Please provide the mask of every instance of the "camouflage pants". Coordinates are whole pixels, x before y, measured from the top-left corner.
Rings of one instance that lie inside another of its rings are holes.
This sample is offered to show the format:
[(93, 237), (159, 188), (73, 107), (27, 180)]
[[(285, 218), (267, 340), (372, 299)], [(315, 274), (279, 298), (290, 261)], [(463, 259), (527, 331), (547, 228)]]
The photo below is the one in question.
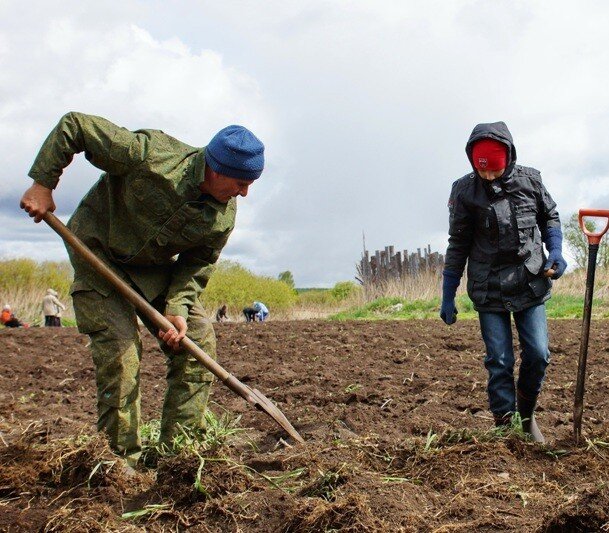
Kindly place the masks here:
[[(107, 433), (113, 450), (134, 465), (141, 453), (140, 420), (140, 366), (142, 346), (135, 308), (113, 291), (107, 297), (94, 290), (76, 290), (72, 295), (79, 331), (89, 335), (96, 372), (98, 418), (97, 429)], [(185, 352), (175, 353), (162, 343), (167, 363), (167, 387), (163, 405), (160, 441), (170, 446), (179, 425), (194, 428), (205, 428), (204, 416), (213, 377), (199, 362)], [(216, 343), (212, 323), (205, 318), (202, 306), (197, 303), (190, 311), (187, 321), (189, 337), (194, 341), (211, 357), (216, 358)], [(155, 338), (158, 330), (144, 318), (140, 317)], [(151, 303), (160, 310), (165, 305), (162, 298)]]

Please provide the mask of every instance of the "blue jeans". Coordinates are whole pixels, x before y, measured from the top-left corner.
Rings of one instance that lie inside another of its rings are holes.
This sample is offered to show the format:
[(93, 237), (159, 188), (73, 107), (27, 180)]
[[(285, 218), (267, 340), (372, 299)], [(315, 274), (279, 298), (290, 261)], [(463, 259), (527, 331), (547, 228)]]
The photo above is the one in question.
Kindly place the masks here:
[[(500, 417), (516, 411), (516, 402), (513, 370), (515, 361), (512, 337), (511, 318), (509, 312), (480, 312), (479, 317), (482, 336), (486, 346), (485, 366), (489, 372), (488, 391), (490, 409), (493, 414)], [(539, 394), (550, 356), (545, 305), (541, 304), (513, 314), (521, 348), (521, 360), (517, 388), (528, 398), (534, 398)]]

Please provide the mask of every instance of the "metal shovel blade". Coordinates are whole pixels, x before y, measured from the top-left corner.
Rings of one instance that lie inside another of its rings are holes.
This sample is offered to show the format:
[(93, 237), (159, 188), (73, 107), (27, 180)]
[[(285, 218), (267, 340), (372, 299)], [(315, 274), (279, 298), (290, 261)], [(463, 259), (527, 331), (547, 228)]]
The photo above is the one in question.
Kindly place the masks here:
[(304, 440), (284, 415), (266, 396), (256, 389), (250, 389), (256, 400), (254, 405), (259, 409), (267, 413), (271, 417), (297, 442), (304, 443)]
[(252, 389), (243, 383), (231, 374), (227, 374), (226, 379), (222, 379), (225, 385), (236, 393), (257, 409), (264, 412), (268, 415), (279, 425), (296, 441), (304, 444), (304, 440), (284, 415), (275, 404), (257, 389)]

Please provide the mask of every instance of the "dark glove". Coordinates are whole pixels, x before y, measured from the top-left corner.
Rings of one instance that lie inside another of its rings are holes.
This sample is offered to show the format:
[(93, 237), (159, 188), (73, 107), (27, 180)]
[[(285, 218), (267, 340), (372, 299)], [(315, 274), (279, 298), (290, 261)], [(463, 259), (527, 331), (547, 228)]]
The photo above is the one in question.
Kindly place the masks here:
[(552, 268), (556, 272), (550, 277), (555, 280), (561, 277), (565, 271), (567, 264), (562, 254), (562, 245), (563, 235), (560, 227), (552, 227), (546, 229), (542, 237), (548, 251), (549, 256), (544, 266), (545, 271)]
[(460, 278), (461, 276), (454, 272), (446, 270), (443, 273), (442, 302), (440, 316), (443, 321), (448, 325), (454, 324), (456, 321), (458, 312), (455, 305), (455, 298), (457, 289), (460, 283)]

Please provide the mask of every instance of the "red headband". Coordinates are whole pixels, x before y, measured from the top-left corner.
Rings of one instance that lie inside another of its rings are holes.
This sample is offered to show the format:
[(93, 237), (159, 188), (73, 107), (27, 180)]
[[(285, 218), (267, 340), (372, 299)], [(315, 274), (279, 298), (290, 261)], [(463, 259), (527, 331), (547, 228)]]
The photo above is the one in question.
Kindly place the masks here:
[(474, 167), (478, 170), (488, 170), (493, 171), (505, 169), (507, 165), (507, 149), (506, 145), (493, 139), (483, 139), (473, 144), (472, 155), (472, 160)]

